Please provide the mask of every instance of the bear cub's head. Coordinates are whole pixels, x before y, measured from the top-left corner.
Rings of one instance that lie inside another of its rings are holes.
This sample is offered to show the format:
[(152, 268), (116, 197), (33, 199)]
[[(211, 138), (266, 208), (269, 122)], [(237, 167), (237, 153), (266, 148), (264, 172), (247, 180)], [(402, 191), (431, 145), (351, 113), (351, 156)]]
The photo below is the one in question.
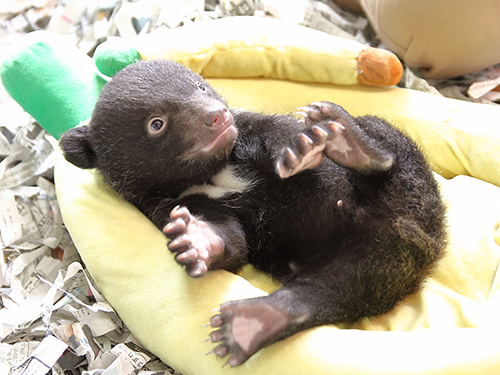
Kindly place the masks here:
[(140, 62), (130, 65), (115, 75), (104, 87), (97, 102), (89, 125), (72, 129), (63, 134), (60, 144), (66, 159), (80, 168), (96, 168), (102, 172), (106, 183), (130, 200), (136, 197), (156, 195), (160, 192), (170, 195), (181, 192), (186, 186), (205, 182), (208, 177), (223, 166), (238, 136), (233, 117), (224, 100), (201, 77), (178, 63), (165, 60), (153, 60)]

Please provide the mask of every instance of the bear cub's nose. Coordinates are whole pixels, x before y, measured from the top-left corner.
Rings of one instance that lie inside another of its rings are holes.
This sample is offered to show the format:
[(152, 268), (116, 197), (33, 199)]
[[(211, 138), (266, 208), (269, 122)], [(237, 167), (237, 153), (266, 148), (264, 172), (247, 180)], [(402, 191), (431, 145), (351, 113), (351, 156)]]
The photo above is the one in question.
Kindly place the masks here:
[(227, 108), (220, 108), (209, 111), (206, 116), (205, 123), (208, 126), (215, 126), (223, 124), (226, 118), (226, 116)]

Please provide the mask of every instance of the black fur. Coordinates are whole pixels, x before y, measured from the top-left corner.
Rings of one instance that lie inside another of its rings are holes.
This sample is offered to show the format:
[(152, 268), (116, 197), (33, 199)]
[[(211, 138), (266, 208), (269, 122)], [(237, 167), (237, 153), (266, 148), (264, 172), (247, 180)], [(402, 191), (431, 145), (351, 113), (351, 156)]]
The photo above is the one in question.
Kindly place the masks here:
[[(385, 313), (406, 296), (416, 292), (442, 253), (445, 241), (444, 210), (434, 178), (418, 148), (406, 137), (382, 119), (367, 116), (354, 119), (339, 107), (329, 103), (316, 103), (307, 108), (305, 125), (290, 116), (268, 115), (231, 110), (238, 133), (236, 141), (230, 137), (208, 153), (194, 151), (214, 138), (213, 127), (231, 122), (224, 100), (201, 78), (180, 65), (165, 60), (135, 63), (121, 71), (103, 90), (88, 128), (70, 130), (61, 138), (61, 145), (69, 161), (82, 168), (98, 168), (103, 174), (106, 182), (141, 210), (176, 243), (171, 242), (171, 248), (192, 276), (201, 276), (206, 272), (191, 259), (183, 262), (178, 255), (198, 246), (198, 255), (208, 249), (208, 268), (236, 271), (248, 262), (279, 280), (284, 287), (267, 297), (226, 303), (211, 322), (218, 329), (212, 333), (212, 341), (222, 343), (213, 351), (220, 356), (230, 355), (229, 365), (238, 365), (262, 347), (304, 329), (319, 325), (348, 322)], [(216, 199), (200, 194), (184, 194), (188, 188), (201, 184), (214, 185), (213, 177), (230, 165), (237, 177), (250, 182), (244, 192), (233, 191)], [(329, 151), (315, 169), (300, 168), (290, 173), (296, 165), (295, 156), (302, 160), (309, 152), (301, 134), (307, 135), (316, 145), (339, 142), (349, 146), (346, 152)], [(257, 318), (265, 328), (257, 332), (251, 331), (249, 340), (231, 330), (235, 318)], [(199, 244), (186, 228), (193, 228), (199, 221), (210, 228), (203, 230), (213, 245)], [(167, 124), (156, 133), (158, 126), (151, 126), (153, 117)], [(176, 206), (188, 207), (182, 214)], [(218, 238), (223, 240), (224, 246), (217, 245)]]

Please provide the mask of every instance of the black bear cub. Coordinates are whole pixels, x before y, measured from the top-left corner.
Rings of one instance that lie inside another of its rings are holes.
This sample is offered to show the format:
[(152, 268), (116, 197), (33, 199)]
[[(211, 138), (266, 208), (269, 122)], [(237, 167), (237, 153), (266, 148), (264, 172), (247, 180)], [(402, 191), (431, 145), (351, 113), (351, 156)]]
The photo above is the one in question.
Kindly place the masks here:
[(229, 355), (227, 364), (238, 366), (263, 347), (305, 329), (319, 325), (351, 322), (385, 313), (410, 294), (416, 292), (442, 254), (445, 242), (444, 209), (435, 180), (419, 149), (406, 137), (382, 119), (369, 116), (354, 118), (339, 106), (328, 102), (317, 102), (300, 109), (303, 120), (281, 115), (267, 115), (228, 108), (223, 98), (200, 77), (178, 63), (157, 60), (133, 64), (120, 71), (103, 89), (89, 125), (69, 130), (62, 136), (61, 145), (67, 160), (81, 168), (96, 168), (103, 174), (105, 181), (127, 200), (134, 204), (170, 238), (168, 247), (190, 276), (201, 277), (209, 270), (223, 269), (235, 272), (249, 263), (281, 282), (282, 288), (265, 297), (226, 302), (210, 321), (212, 342), (219, 343), (212, 352), (221, 357)]

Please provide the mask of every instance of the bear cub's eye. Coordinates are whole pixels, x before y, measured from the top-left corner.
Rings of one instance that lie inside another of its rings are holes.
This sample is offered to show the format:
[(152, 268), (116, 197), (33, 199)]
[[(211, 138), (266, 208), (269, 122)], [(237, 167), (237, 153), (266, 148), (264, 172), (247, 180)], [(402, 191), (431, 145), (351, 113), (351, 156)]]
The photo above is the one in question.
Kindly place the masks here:
[(154, 120), (151, 125), (151, 129), (154, 131), (160, 131), (164, 124), (163, 121), (159, 120)]
[(198, 88), (201, 92), (206, 92), (207, 90), (206, 84), (205, 86), (203, 83), (197, 82), (196, 84)]
[(150, 135), (158, 135), (165, 131), (166, 127), (166, 123), (164, 119), (156, 117), (149, 120), (148, 125), (148, 129), (147, 129)]

